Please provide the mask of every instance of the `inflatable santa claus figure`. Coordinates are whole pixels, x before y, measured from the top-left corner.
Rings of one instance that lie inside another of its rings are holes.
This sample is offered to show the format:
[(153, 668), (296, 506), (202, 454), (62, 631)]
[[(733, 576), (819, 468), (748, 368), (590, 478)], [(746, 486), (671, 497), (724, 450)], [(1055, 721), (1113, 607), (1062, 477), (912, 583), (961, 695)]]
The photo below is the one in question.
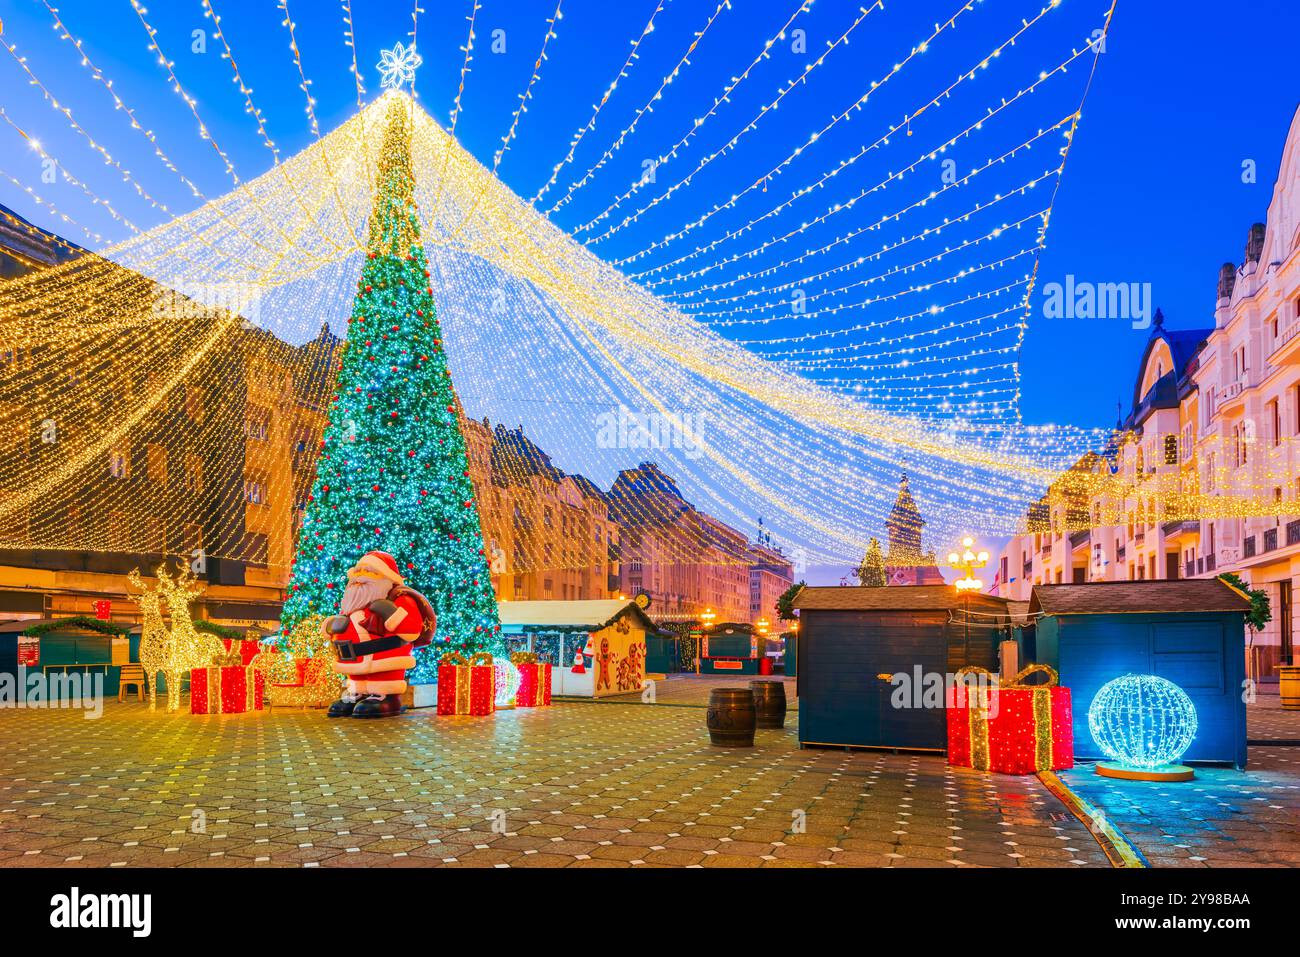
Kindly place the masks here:
[(428, 601), (420, 593), (406, 586), (393, 556), (381, 551), (370, 551), (348, 573), (348, 582), (340, 604), (339, 614), (326, 619), (323, 628), (333, 642), (336, 656), (334, 670), (348, 677), (347, 693), (329, 707), (328, 717), (384, 717), (402, 712), (401, 695), (406, 689), (405, 671), (415, 665), (414, 648), (431, 643), (436, 627), (436, 617)]

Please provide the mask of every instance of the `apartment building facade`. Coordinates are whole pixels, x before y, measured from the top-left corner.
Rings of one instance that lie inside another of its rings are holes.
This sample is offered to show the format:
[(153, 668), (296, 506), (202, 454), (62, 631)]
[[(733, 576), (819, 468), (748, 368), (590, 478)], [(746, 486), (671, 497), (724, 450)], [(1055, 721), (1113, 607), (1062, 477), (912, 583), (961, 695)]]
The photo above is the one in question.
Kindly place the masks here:
[(1264, 682), (1275, 679), (1277, 665), (1294, 661), (1293, 592), (1300, 575), (1300, 112), (1291, 125), (1266, 221), (1249, 228), (1242, 264), (1224, 263), (1219, 272), (1212, 326), (1172, 332), (1158, 312), (1135, 377), (1132, 407), (1106, 448), (1082, 458), (1073, 469), (1109, 478), (1106, 494), (1087, 496), (1067, 491), (1085, 485), (1064, 480), (1027, 515), (1026, 532), (1013, 538), (999, 556), (994, 591), (1005, 597), (1025, 601), (1033, 584), (1044, 583), (1208, 577), (1232, 571), (1270, 595), (1273, 620), (1250, 641), (1248, 672)]

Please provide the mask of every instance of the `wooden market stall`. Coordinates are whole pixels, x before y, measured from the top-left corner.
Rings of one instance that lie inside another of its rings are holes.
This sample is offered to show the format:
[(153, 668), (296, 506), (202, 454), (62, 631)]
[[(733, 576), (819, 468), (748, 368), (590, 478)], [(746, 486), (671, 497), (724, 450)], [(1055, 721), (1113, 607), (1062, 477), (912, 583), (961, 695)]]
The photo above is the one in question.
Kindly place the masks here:
[(499, 612), (503, 635), (511, 652), (528, 651), (538, 655), (538, 660), (552, 664), (552, 694), (595, 698), (640, 692), (645, 682), (647, 636), (656, 633), (655, 626), (635, 600), (527, 601), (500, 601)]
[(104, 695), (115, 696), (118, 690), (118, 679), (121, 666), (138, 659), (139, 631), (126, 624), (78, 616), (58, 619), (31, 619), (0, 622), (0, 673), (17, 675), (20, 664), (28, 673), (102, 675)]
[[(949, 585), (869, 587), (804, 587), (794, 598), (793, 607), (800, 612), (797, 651), (800, 745), (879, 747), (942, 751), (946, 746), (946, 726), (942, 697), (937, 708), (924, 697), (929, 684), (972, 664), (996, 672), (998, 643), (1006, 637), (1010, 622), (1004, 599), (980, 594), (961, 594)], [(898, 708), (895, 696), (904, 682), (894, 676), (906, 677), (907, 700)]]
[(1245, 650), (1244, 623), (1250, 600), (1217, 578), (1033, 586), (1029, 612), (1033, 621), (1031, 646), (1034, 660), (1057, 669), (1062, 685), (1072, 688), (1075, 754), (1082, 758), (1104, 758), (1088, 730), (1088, 706), (1102, 684), (1126, 674), (1152, 674), (1169, 680), (1186, 692), (1196, 708), (1198, 729), (1183, 761), (1227, 763), (1243, 769), (1246, 762)]
[(760, 664), (766, 656), (767, 639), (754, 624), (738, 622), (722, 622), (703, 630), (700, 640), (700, 673), (705, 674), (760, 675)]

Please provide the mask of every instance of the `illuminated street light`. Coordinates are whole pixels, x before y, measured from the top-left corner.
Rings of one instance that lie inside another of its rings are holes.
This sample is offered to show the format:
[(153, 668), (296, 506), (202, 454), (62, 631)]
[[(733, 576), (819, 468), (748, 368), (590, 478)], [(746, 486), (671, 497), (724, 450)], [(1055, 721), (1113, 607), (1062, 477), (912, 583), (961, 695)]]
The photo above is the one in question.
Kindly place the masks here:
[(983, 550), (975, 551), (975, 540), (968, 535), (960, 542), (964, 552), (949, 552), (948, 561), (950, 566), (963, 573), (963, 577), (954, 582), (954, 586), (958, 592), (981, 591), (984, 583), (974, 576), (974, 572), (986, 566), (989, 559), (989, 553)]

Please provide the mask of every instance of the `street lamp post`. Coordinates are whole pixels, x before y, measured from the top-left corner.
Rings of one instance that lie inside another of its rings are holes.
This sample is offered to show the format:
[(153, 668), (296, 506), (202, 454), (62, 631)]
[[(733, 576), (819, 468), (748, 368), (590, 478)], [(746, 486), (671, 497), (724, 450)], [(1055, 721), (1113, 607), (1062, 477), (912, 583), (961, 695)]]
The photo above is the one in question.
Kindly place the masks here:
[(969, 654), (970, 622), (969, 603), (970, 595), (982, 590), (984, 582), (974, 576), (974, 572), (985, 567), (989, 559), (989, 552), (982, 550), (975, 552), (975, 540), (970, 535), (962, 539), (962, 552), (952, 551), (948, 557), (950, 566), (963, 573), (963, 577), (954, 582), (954, 587), (963, 597), (965, 642), (967, 654)]
[(716, 614), (711, 607), (706, 607), (706, 609), (700, 616), (702, 624), (701, 633), (701, 641), (700, 646), (697, 646), (696, 663), (696, 672), (698, 676), (701, 672), (702, 644), (704, 640), (703, 636), (712, 624), (716, 617)]

